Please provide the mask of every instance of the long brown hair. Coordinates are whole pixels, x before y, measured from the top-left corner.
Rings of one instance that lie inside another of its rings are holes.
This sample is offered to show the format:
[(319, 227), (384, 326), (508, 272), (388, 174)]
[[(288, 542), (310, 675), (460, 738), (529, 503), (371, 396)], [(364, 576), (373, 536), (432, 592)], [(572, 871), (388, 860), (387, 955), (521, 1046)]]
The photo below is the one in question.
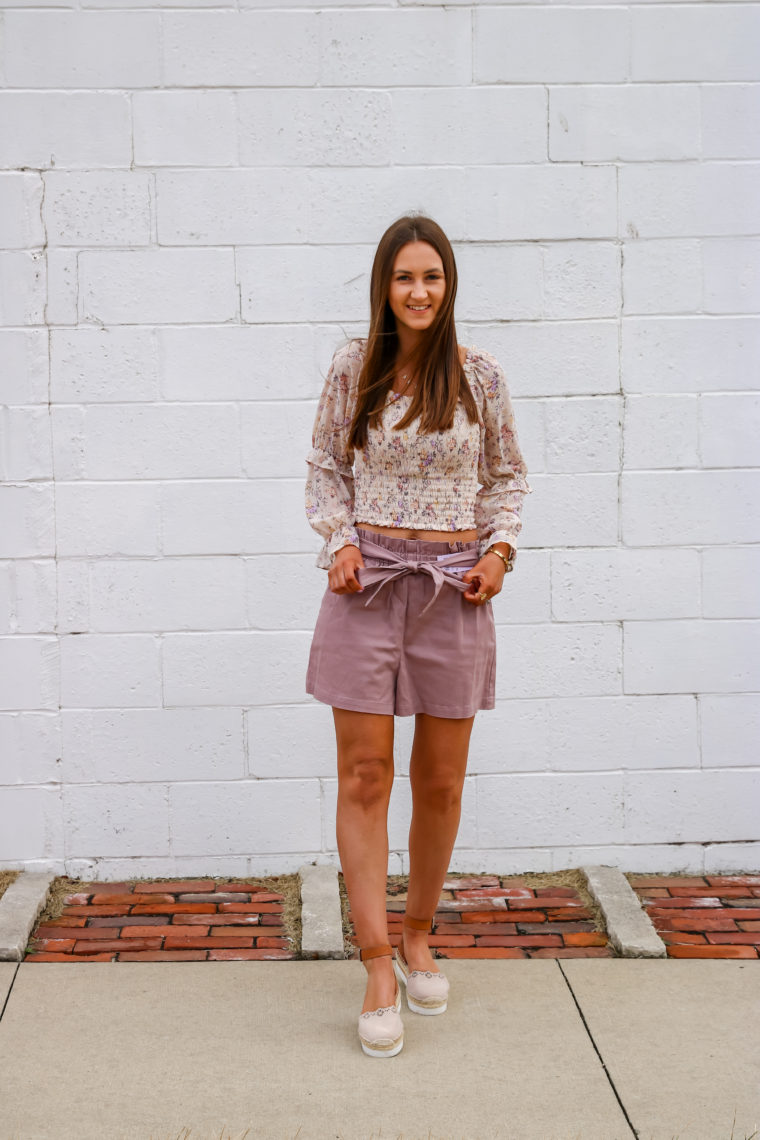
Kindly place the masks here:
[(408, 243), (420, 240), (429, 243), (438, 253), (442, 261), (446, 288), (443, 302), (432, 325), (420, 338), (419, 343), (405, 363), (418, 374), (418, 382), (407, 412), (395, 427), (399, 430), (406, 427), (420, 415), (419, 433), (449, 430), (453, 425), (455, 411), (460, 397), (471, 423), (478, 420), (477, 406), (460, 360), (454, 318), (454, 308), (458, 279), (454, 254), (449, 240), (439, 225), (428, 216), (412, 214), (397, 219), (384, 233), (378, 245), (372, 267), (370, 287), (370, 324), (365, 357), (358, 377), (356, 403), (348, 438), (348, 447), (362, 448), (366, 445), (368, 426), (376, 427), (393, 383), (399, 346), (395, 317), (388, 302), (389, 288), (397, 252)]

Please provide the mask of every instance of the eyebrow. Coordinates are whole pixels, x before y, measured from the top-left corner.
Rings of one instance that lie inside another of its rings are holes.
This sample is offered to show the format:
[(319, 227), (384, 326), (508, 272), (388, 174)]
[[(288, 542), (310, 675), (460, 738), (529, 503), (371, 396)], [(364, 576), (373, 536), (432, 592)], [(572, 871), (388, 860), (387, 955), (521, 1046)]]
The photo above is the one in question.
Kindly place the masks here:
[[(443, 269), (440, 267), (433, 267), (423, 271), (426, 273), (439, 272), (443, 272)], [(411, 270), (404, 268), (394, 270), (394, 273), (410, 273)]]

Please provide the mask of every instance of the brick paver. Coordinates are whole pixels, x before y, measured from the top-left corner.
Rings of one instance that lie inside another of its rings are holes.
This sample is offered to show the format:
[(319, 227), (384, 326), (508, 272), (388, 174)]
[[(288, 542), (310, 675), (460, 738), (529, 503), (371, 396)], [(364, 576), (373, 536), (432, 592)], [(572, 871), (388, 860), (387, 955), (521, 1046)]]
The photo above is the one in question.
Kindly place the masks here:
[[(283, 896), (250, 882), (169, 879), (147, 883), (87, 883), (80, 893), (67, 894), (61, 917), (40, 923), (31, 936), (25, 961), (143, 961), (297, 959), (300, 954), (283, 927)], [(446, 879), (429, 939), (434, 958), (526, 958), (615, 957), (615, 952), (575, 888), (566, 886), (535, 886), (512, 876), (474, 875)], [(712, 876), (626, 875), (666, 945), (669, 958), (760, 958), (760, 874)], [(386, 904), (391, 945), (399, 945), (406, 897), (404, 887), (389, 880)], [(358, 940), (351, 926), (352, 958), (358, 958)]]
[[(605, 933), (596, 929), (592, 915), (575, 889), (571, 887), (532, 887), (511, 876), (479, 875), (446, 879), (428, 941), (434, 958), (463, 958), (470, 959), (610, 957), (615, 956)], [(389, 940), (394, 948), (400, 941), (406, 893), (389, 885), (387, 904)], [(351, 941), (357, 948), (351, 957), (358, 958), (358, 940), (352, 926)]]
[(291, 959), (299, 957), (282, 925), (283, 895), (266, 890), (253, 883), (219, 883), (214, 880), (168, 880), (157, 882), (87, 884), (81, 893), (67, 895), (61, 917), (38, 924), (31, 937), (25, 962), (230, 960), (235, 959)]
[(628, 880), (667, 947), (668, 956), (676, 958), (727, 958), (757, 959), (760, 955), (760, 875), (653, 876), (628, 874)]

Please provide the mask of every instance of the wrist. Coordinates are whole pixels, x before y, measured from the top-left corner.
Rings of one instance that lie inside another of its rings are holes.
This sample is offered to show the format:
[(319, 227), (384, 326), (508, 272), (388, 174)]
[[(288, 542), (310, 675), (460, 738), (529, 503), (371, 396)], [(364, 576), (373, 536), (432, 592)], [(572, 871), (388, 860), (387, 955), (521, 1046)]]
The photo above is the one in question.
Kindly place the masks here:
[(346, 543), (334, 551), (331, 557), (331, 565), (334, 565), (339, 555), (344, 551), (352, 549), (359, 550), (358, 545), (353, 543)]
[(486, 553), (492, 553), (503, 563), (505, 572), (512, 571), (513, 565), (516, 555), (515, 548), (506, 542), (498, 542), (487, 548)]

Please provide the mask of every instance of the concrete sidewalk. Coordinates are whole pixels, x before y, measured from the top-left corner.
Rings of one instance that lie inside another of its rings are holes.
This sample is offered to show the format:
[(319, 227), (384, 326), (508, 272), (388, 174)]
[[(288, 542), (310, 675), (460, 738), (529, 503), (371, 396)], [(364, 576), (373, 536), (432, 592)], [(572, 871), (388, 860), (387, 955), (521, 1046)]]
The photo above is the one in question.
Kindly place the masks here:
[(760, 967), (745, 961), (645, 959), (446, 961), (452, 988), (448, 1012), (436, 1018), (411, 1014), (402, 997), (406, 1041), (401, 1055), (385, 1060), (368, 1059), (359, 1049), (356, 1028), (366, 976), (360, 961), (121, 963), (0, 963), (0, 1139), (10, 1140), (439, 1140), (746, 1140), (760, 1124)]

